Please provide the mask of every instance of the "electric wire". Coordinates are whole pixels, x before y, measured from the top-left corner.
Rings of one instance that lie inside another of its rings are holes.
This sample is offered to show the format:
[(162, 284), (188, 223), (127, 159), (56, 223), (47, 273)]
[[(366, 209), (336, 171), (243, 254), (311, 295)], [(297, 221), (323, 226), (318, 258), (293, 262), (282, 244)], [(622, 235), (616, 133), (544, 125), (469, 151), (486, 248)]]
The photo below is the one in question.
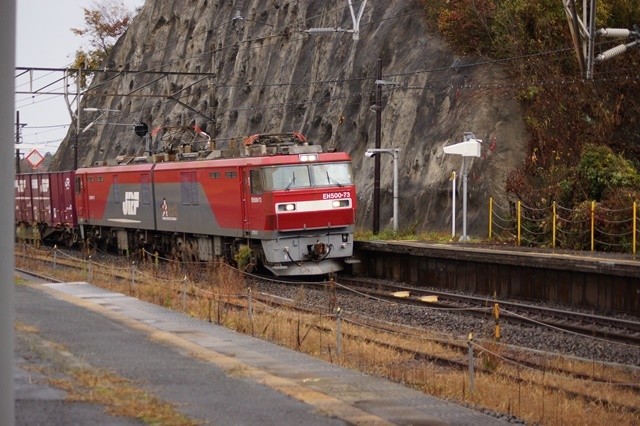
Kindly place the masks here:
[[(427, 73), (433, 73), (441, 71), (458, 71), (466, 68), (490, 65), (543, 57), (573, 51), (573, 47), (509, 58), (498, 59), (445, 67), (417, 70), (385, 75), (384, 78), (390, 78), (404, 76), (415, 76)], [(284, 87), (314, 85), (323, 85), (373, 80), (373, 76), (352, 78), (332, 79), (313, 81), (285, 82), (275, 82), (216, 85), (218, 89), (240, 87)], [(509, 89), (534, 86), (538, 85), (547, 86), (563, 84), (585, 84), (583, 80), (575, 79), (568, 81), (562, 80), (558, 81), (538, 82), (499, 83), (480, 85), (463, 85), (458, 87), (465, 90), (498, 89)], [(166, 66), (222, 51), (234, 47), (234, 44), (228, 44), (220, 48), (176, 61), (168, 61), (162, 64), (150, 67), (146, 71), (128, 72), (124, 74), (132, 74), (148, 72), (159, 66)], [(304, 101), (297, 101), (268, 105), (260, 105), (239, 109), (244, 111), (260, 109), (280, 108), (298, 104), (304, 102), (310, 105), (327, 100), (323, 98), (320, 100), (308, 99)], [(210, 28), (189, 36), (170, 45), (165, 45), (165, 50), (172, 46), (183, 44), (187, 40), (191, 40), (196, 36), (203, 34), (209, 34), (233, 23), (232, 21), (227, 21), (215, 28)], [(300, 22), (304, 22), (339, 11), (344, 11), (347, 7), (340, 7), (293, 23), (280, 28), (296, 27)], [(373, 21), (363, 24), (363, 26), (371, 26), (376, 23), (384, 20), (397, 19), (401, 17), (420, 12), (421, 8), (414, 11), (385, 18), (378, 21)], [(613, 78), (617, 79), (638, 79), (638, 76), (631, 76), (627, 75)], [(263, 48), (281, 44), (275, 43), (271, 45), (252, 46), (251, 48)], [(246, 39), (238, 42), (251, 42), (256, 40)], [(403, 88), (391, 88), (392, 92)], [(413, 91), (421, 87), (411, 87)], [(283, 35), (277, 34), (272, 37), (280, 37)], [(247, 19), (248, 21), (259, 22), (255, 20)], [(110, 80), (117, 79), (117, 75)], [(604, 81), (613, 81), (611, 78)], [(451, 84), (444, 87), (453, 87)]]

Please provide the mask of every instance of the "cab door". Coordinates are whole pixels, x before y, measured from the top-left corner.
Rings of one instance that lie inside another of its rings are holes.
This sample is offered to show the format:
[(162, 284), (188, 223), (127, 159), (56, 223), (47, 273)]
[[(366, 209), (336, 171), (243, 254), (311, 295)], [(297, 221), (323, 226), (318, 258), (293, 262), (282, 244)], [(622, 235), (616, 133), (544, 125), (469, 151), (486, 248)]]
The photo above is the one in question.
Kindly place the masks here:
[(243, 171), (243, 201), (244, 223), (244, 232), (245, 236), (253, 235), (263, 228), (260, 225), (260, 217), (262, 213), (263, 205), (263, 193), (261, 173), (259, 168), (245, 168)]
[(244, 235), (248, 237), (251, 235), (253, 216), (251, 206), (251, 186), (250, 171), (247, 169), (243, 169), (242, 174), (243, 178), (242, 179), (243, 185), (242, 183), (243, 190), (242, 194), (243, 210), (243, 231)]
[(77, 216), (78, 223), (88, 223), (88, 210), (87, 212), (88, 204), (88, 193), (86, 183), (86, 174), (75, 174), (75, 202), (76, 206)]

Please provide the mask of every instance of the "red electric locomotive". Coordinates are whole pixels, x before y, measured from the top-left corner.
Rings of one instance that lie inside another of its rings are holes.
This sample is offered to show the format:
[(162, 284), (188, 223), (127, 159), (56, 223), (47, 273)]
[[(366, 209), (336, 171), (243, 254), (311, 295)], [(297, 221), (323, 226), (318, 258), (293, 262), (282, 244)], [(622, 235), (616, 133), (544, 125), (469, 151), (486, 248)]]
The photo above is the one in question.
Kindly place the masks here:
[(211, 147), (195, 152), (185, 145), (172, 154), (131, 159), (136, 164), (121, 164), (78, 169), (76, 173), (76, 203), (79, 228), (84, 241), (129, 252), (142, 248), (191, 260), (211, 261), (218, 255), (234, 259), (239, 255), (248, 257), (251, 265), (261, 265), (280, 276), (322, 275), (342, 270), (345, 262), (352, 262), (355, 221), (356, 196), (350, 158), (343, 152), (322, 152), (321, 146), (309, 144), (301, 134), (256, 135), (247, 139), (242, 150), (216, 150)]

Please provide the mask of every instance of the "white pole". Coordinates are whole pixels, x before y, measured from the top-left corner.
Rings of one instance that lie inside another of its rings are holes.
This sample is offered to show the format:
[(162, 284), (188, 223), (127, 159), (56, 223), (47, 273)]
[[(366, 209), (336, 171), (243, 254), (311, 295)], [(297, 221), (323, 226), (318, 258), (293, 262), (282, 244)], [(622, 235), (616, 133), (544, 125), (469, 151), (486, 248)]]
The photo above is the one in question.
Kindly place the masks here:
[[(0, 180), (2, 188), (0, 192), (0, 251), (3, 255), (0, 261), (0, 327), (0, 392), (0, 424), (10, 426), (15, 424), (14, 358), (14, 256), (10, 254), (14, 251), (14, 196), (15, 166), (13, 144), (3, 143), (0, 149)], [(16, 23), (16, 0), (8, 0), (2, 3), (2, 15), (0, 19), (0, 55), (3, 59), (1, 68), (0, 89), (0, 140), (11, 141), (15, 138), (13, 117), (15, 117), (14, 90)]]
[(463, 155), (463, 234), (459, 241), (467, 241), (470, 239), (467, 235), (467, 182), (468, 178), (467, 171), (467, 157)]
[(393, 171), (394, 175), (393, 177), (394, 181), (393, 194), (394, 198), (393, 205), (393, 226), (394, 232), (398, 232), (398, 166), (397, 155), (398, 149), (394, 149), (392, 152), (393, 156), (393, 160), (394, 166)]
[(455, 236), (456, 228), (456, 174), (454, 170), (452, 173), (452, 238), (456, 237)]

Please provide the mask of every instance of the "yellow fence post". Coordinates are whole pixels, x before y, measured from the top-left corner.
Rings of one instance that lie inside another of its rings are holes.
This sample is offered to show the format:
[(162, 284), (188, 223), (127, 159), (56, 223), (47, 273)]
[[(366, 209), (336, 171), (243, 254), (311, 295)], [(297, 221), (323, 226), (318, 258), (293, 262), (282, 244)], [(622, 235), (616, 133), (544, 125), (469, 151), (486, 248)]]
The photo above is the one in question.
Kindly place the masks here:
[(493, 211), (492, 206), (493, 202), (492, 197), (490, 197), (489, 202), (489, 233), (488, 238), (491, 239), (492, 237), (492, 225)]
[(520, 246), (521, 238), (521, 201), (517, 201), (517, 216), (518, 214), (517, 223), (517, 245)]
[(499, 317), (499, 307), (498, 303), (494, 303), (494, 310), (495, 330), (495, 340), (500, 340), (501, 336), (500, 332)]
[(594, 245), (595, 225), (595, 201), (592, 201), (591, 206), (591, 251), (594, 251)]
[(555, 248), (556, 246), (556, 203), (554, 200), (553, 205), (553, 215), (552, 222), (553, 226), (552, 235), (552, 247)]
[(632, 249), (633, 254), (636, 254), (637, 232), (637, 214), (636, 216), (637, 210), (637, 204), (634, 200), (633, 207), (633, 235), (632, 242), (633, 240)]

